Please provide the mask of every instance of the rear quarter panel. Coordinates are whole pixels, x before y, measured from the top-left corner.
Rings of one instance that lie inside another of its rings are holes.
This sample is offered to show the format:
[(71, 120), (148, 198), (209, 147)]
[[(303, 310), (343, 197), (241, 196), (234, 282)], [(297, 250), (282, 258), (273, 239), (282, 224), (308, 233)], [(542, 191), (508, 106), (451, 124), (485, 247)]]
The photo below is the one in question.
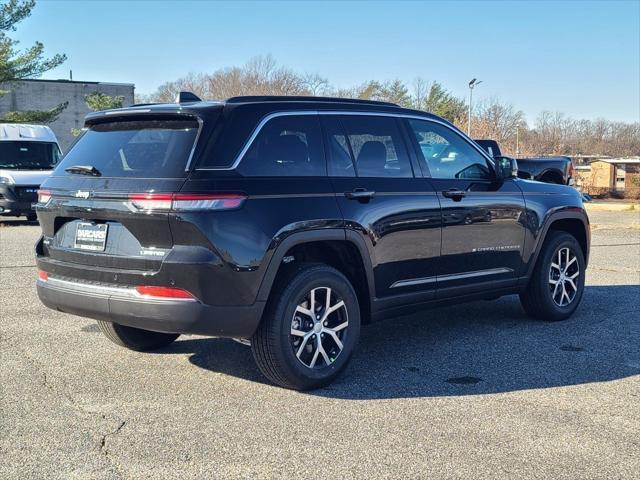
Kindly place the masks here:
[(342, 228), (343, 222), (329, 179), (325, 177), (275, 177), (271, 178), (251, 177), (242, 177), (232, 172), (196, 171), (186, 183), (181, 191), (191, 193), (218, 192), (246, 194), (247, 198), (241, 208), (228, 211), (183, 213), (171, 215), (170, 222), (174, 245), (200, 245), (209, 249), (221, 258), (223, 263), (219, 272), (202, 287), (209, 291), (206, 297), (214, 299), (216, 305), (249, 304), (254, 302), (273, 255), (278, 246), (291, 235), (307, 231)]

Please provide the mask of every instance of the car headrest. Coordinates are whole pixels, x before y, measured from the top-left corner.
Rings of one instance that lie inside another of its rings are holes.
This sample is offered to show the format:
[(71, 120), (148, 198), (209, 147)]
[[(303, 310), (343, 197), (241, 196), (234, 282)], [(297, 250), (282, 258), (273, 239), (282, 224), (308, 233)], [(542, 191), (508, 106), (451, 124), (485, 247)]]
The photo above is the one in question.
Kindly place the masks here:
[(361, 175), (379, 175), (384, 172), (387, 158), (387, 152), (384, 143), (377, 141), (366, 141), (361, 148), (357, 158), (357, 163), (358, 173)]
[(309, 157), (308, 149), (305, 143), (296, 135), (281, 135), (274, 138), (267, 144), (266, 155), (268, 161), (277, 163), (283, 165), (293, 166), (308, 161)]

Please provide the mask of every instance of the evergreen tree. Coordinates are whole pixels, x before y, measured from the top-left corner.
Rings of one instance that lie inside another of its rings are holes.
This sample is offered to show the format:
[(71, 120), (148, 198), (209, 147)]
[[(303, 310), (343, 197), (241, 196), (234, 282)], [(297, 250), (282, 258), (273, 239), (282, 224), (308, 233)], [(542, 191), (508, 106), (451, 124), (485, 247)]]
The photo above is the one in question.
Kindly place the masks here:
[[(17, 24), (31, 15), (32, 10), (35, 6), (35, 0), (8, 0), (0, 4), (0, 83), (6, 88), (11, 88), (12, 82), (39, 77), (44, 73), (62, 64), (66, 59), (65, 54), (57, 54), (49, 58), (44, 57), (44, 45), (37, 41), (33, 46), (23, 51), (17, 49), (18, 41), (10, 39), (7, 32), (15, 31)], [(45, 111), (29, 111), (0, 113), (0, 121), (26, 123), (49, 123), (55, 120), (66, 107), (68, 101)], [(7, 94), (8, 90), (0, 90), (0, 96)]]
[(456, 97), (447, 91), (442, 85), (437, 82), (433, 82), (430, 87), (426, 98), (423, 100), (422, 105), (418, 105), (419, 109), (432, 113), (448, 120), (454, 122), (464, 116), (466, 111), (466, 102), (462, 99)]

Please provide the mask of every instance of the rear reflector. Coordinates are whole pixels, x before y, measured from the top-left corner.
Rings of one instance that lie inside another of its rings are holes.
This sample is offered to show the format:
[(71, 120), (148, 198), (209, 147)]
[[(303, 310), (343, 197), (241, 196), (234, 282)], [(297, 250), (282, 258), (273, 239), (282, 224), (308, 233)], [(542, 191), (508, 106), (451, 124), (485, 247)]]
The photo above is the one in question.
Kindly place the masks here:
[(38, 203), (45, 204), (51, 199), (51, 192), (46, 190), (38, 190), (37, 195), (38, 193)]
[(38, 270), (38, 278), (43, 281), (47, 281), (48, 279), (48, 273), (44, 271), (40, 270)]
[(137, 286), (135, 288), (138, 293), (146, 297), (169, 299), (195, 300), (195, 297), (189, 292), (183, 289), (173, 287), (153, 286)]
[(187, 211), (210, 210), (222, 210), (240, 207), (246, 198), (246, 196), (241, 194), (184, 194), (149, 193), (145, 194), (129, 194), (128, 197), (134, 207), (140, 210), (166, 210)]

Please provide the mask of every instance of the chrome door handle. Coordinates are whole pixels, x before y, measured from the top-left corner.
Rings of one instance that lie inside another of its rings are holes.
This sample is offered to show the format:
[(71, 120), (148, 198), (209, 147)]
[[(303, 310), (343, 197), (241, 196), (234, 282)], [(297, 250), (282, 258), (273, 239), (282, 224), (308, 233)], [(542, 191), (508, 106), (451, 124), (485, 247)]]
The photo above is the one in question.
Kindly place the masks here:
[(363, 188), (357, 188), (352, 191), (344, 193), (345, 197), (349, 199), (356, 200), (369, 200), (375, 196), (375, 191), (370, 191)]
[(461, 190), (451, 189), (442, 192), (442, 195), (447, 198), (451, 198), (455, 200), (459, 200), (466, 196), (466, 192)]

